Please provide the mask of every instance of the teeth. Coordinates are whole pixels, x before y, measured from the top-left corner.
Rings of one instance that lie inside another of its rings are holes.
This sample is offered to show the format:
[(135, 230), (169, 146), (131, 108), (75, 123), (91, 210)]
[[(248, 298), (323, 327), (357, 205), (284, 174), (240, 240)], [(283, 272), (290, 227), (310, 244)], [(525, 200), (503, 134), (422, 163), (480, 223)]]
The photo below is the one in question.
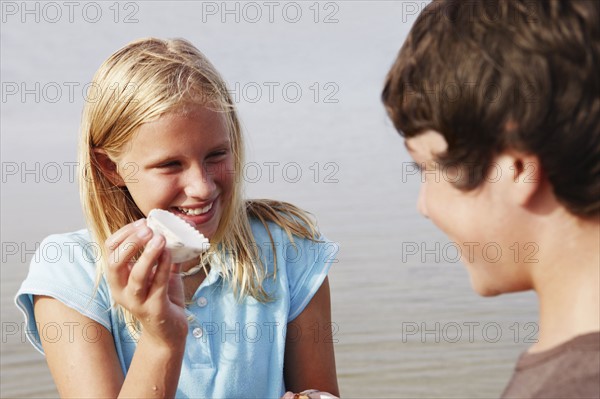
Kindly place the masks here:
[(199, 215), (203, 214), (207, 212), (211, 209), (213, 204), (212, 203), (203, 208), (199, 208), (193, 209), (178, 207), (177, 209), (183, 213), (187, 215)]

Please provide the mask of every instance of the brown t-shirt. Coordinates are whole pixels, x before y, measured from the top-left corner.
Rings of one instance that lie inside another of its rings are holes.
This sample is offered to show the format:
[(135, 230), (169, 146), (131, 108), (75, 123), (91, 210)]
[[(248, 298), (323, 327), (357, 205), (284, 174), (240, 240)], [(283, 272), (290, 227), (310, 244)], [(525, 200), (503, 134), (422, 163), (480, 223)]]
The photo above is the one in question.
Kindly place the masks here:
[(600, 332), (595, 332), (576, 337), (556, 347), (543, 352), (530, 354), (523, 353), (515, 367), (515, 371), (508, 385), (503, 393), (501, 398), (600, 398)]

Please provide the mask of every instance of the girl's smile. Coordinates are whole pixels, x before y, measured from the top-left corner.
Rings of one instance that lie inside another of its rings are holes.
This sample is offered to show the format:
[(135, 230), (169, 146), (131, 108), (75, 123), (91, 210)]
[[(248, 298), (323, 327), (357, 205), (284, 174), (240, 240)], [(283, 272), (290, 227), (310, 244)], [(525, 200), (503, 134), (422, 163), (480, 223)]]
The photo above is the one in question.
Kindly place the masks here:
[(171, 211), (187, 221), (192, 223), (197, 226), (202, 224), (209, 220), (214, 216), (214, 209), (217, 209), (213, 205), (217, 199), (215, 199), (207, 205), (193, 205), (172, 207)]

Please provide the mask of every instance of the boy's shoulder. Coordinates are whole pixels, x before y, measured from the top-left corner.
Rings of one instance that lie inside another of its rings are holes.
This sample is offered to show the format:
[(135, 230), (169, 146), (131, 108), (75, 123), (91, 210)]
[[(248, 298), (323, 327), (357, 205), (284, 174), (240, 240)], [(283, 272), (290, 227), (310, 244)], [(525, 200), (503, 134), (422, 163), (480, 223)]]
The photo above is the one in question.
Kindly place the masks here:
[(534, 397), (559, 397), (563, 398), (600, 397), (600, 331), (580, 335), (554, 348), (538, 353), (524, 353), (520, 358), (515, 368), (515, 372), (503, 394), (502, 398), (517, 397), (529, 398)]

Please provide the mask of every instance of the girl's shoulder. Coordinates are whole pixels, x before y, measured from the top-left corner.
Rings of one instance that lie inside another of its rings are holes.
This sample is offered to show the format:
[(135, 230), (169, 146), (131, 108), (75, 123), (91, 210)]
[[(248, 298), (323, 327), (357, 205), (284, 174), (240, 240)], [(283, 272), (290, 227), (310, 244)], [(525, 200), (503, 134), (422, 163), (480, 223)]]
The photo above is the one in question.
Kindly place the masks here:
[(299, 234), (295, 231), (287, 226), (272, 220), (261, 220), (250, 216), (250, 226), (254, 240), (252, 244), (259, 248), (260, 251), (271, 250), (275, 250), (275, 252), (286, 252), (291, 247), (303, 247), (313, 245), (319, 245), (326, 240), (320, 233), (310, 236)]
[(100, 244), (93, 241), (89, 232), (86, 228), (76, 231), (49, 235), (40, 243), (31, 262), (30, 269), (37, 266), (54, 269), (76, 269), (86, 273), (96, 274), (96, 263), (100, 258), (101, 248)]
[(296, 238), (303, 238), (311, 240), (317, 240), (320, 235), (316, 222), (310, 213), (292, 204), (286, 202), (264, 199), (246, 200), (246, 207), (253, 233), (261, 235), (263, 233), (273, 233), (277, 234), (284, 232), (291, 242)]
[[(323, 282), (333, 264), (337, 263), (338, 243), (329, 240), (320, 233), (310, 236), (295, 233), (296, 231), (272, 220), (266, 221), (251, 217), (250, 224), (260, 259), (266, 260), (266, 267), (268, 275), (277, 275), (277, 281), (269, 279), (262, 282), (267, 292), (272, 292), (271, 286), (278, 286), (289, 300), (288, 322), (292, 321), (304, 310)], [(302, 224), (302, 220), (297, 222)]]
[(100, 259), (100, 245), (92, 240), (88, 229), (84, 229), (76, 231), (51, 235), (42, 240), (31, 260), (28, 274), (21, 287), (22, 292), (41, 294), (61, 294), (82, 299), (90, 299), (97, 287), (100, 294), (104, 294), (104, 283), (97, 286), (98, 274), (96, 264)]
[(100, 323), (110, 330), (110, 314), (109, 310), (111, 305), (110, 294), (103, 279), (97, 286), (97, 272), (95, 264), (100, 255), (100, 246), (92, 240), (88, 231), (84, 229), (67, 233), (53, 234), (42, 240), (32, 258), (27, 276), (21, 285), (15, 297), (15, 302), (25, 316), (26, 323), (30, 326), (33, 332), (28, 338), (37, 349), (42, 351), (33, 308), (34, 296), (38, 295), (47, 296), (54, 298), (84, 315)]
[(264, 221), (254, 218), (250, 218), (250, 224), (254, 240), (252, 244), (256, 246), (260, 258), (270, 260), (269, 271), (276, 265), (277, 269), (283, 271), (288, 275), (307, 272), (313, 268), (319, 268), (328, 269), (332, 263), (337, 263), (337, 256), (339, 249), (339, 245), (318, 232), (313, 236), (305, 236), (299, 235), (274, 221)]

